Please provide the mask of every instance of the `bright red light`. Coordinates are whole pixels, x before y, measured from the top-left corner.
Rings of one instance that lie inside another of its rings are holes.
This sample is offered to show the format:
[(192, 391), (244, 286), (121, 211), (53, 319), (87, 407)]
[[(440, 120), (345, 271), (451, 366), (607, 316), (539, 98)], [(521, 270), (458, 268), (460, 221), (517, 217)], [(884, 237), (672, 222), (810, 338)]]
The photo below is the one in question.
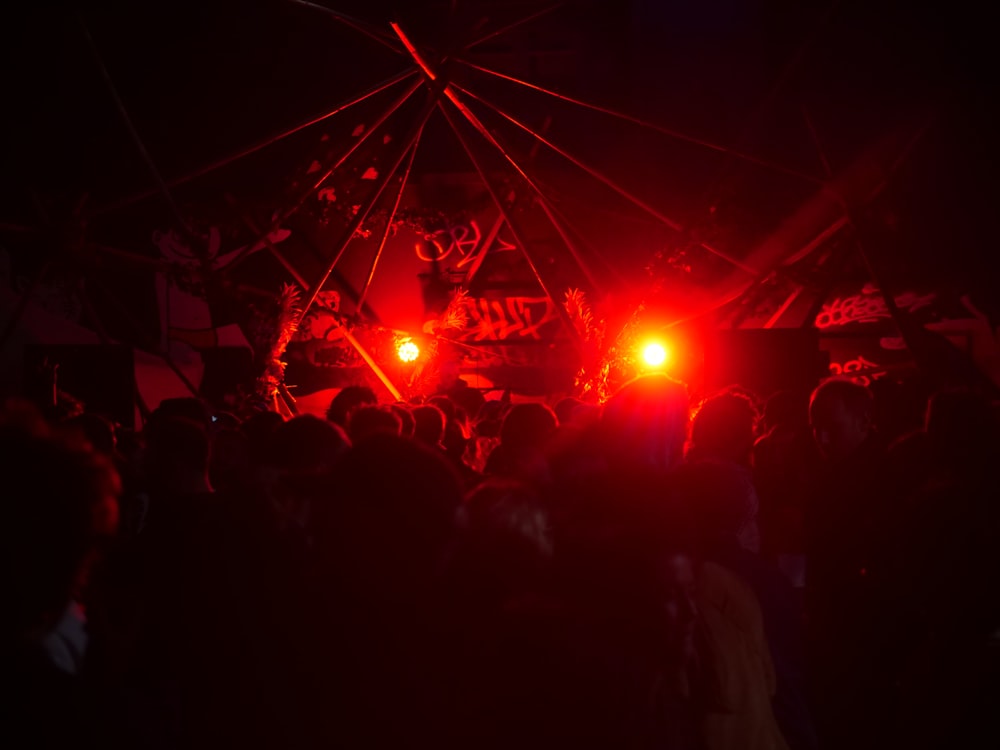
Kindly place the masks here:
[(415, 361), (419, 357), (420, 353), (419, 347), (410, 339), (405, 339), (398, 344), (397, 351), (397, 355), (401, 361), (407, 363)]
[(663, 345), (657, 342), (653, 342), (646, 345), (643, 351), (643, 359), (648, 366), (655, 367), (662, 366), (667, 361), (668, 355), (667, 351)]

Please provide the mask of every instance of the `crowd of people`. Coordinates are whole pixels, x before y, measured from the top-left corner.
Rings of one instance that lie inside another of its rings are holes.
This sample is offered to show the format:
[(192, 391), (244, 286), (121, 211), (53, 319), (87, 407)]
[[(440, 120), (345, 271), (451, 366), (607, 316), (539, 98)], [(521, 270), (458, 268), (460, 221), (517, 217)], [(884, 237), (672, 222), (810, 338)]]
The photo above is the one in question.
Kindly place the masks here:
[(995, 475), (1000, 441), (996, 409), (987, 397), (962, 388), (936, 391), (907, 419), (890, 419), (881, 394), (843, 378), (824, 381), (811, 393), (778, 392), (765, 400), (736, 385), (693, 404), (684, 385), (660, 374), (637, 377), (601, 406), (566, 397), (552, 404), (485, 399), (471, 388), (410, 403), (383, 403), (364, 385), (342, 389), (324, 417), (215, 413), (198, 398), (165, 400), (134, 435), (96, 414), (52, 415), (13, 399), (0, 414), (0, 447), (6, 482), (2, 536), (4, 741), (8, 748), (72, 743), (110, 748), (271, 747), (656, 748), (678, 750), (1000, 747), (1000, 535)]

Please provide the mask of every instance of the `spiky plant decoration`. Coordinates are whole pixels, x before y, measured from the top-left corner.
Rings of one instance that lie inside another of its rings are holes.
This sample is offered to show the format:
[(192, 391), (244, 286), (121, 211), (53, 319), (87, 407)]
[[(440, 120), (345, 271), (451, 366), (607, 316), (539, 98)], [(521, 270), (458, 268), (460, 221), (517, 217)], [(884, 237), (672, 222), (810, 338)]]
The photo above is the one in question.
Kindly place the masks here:
[(595, 398), (595, 378), (600, 378), (602, 345), (604, 341), (606, 329), (605, 321), (596, 319), (584, 291), (573, 287), (565, 292), (564, 307), (581, 343), (581, 365), (574, 380), (581, 397)]
[[(577, 395), (581, 399), (598, 403), (604, 403), (630, 375), (635, 369), (635, 361), (634, 352), (637, 328), (645, 306), (640, 304), (633, 311), (629, 318), (610, 344), (602, 347), (606, 334), (605, 323), (603, 319), (594, 329), (600, 331), (600, 336), (592, 350), (589, 366), (581, 370), (576, 379)], [(585, 339), (585, 347), (591, 346)]]
[(297, 330), (301, 315), (299, 290), (295, 285), (286, 283), (282, 286), (274, 303), (269, 310), (258, 312), (255, 340), (255, 354), (262, 370), (257, 380), (258, 396), (268, 401), (273, 399), (283, 381), (286, 364), (282, 358), (289, 343)]
[(470, 298), (466, 290), (458, 287), (452, 295), (448, 305), (437, 322), (438, 323), (436, 333), (442, 333), (462, 330), (468, 325), (469, 319), (468, 306)]

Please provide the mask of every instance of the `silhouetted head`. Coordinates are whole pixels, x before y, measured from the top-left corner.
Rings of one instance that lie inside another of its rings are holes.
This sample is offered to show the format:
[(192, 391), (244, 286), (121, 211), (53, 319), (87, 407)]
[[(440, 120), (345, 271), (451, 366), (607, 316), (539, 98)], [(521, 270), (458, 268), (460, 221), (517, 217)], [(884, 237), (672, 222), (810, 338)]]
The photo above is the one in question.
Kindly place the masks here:
[(689, 424), (689, 399), (686, 385), (663, 374), (651, 374), (638, 377), (622, 386), (605, 404), (601, 420), (607, 454), (613, 462), (626, 465), (636, 465), (657, 470), (669, 470), (681, 462)]
[(763, 421), (763, 431), (767, 432), (776, 427), (780, 426), (794, 429), (807, 426), (809, 422), (808, 410), (809, 400), (807, 394), (789, 390), (776, 392), (766, 400), (762, 417)]
[(690, 460), (718, 459), (749, 466), (754, 441), (757, 415), (753, 402), (740, 392), (725, 391), (704, 400), (696, 411), (691, 422), (691, 433), (685, 456)]
[(372, 405), (378, 403), (377, 395), (370, 387), (361, 385), (351, 385), (343, 388), (332, 400), (326, 414), (326, 419), (346, 430), (350, 412), (356, 407), (367, 404)]
[(272, 437), (272, 455), (274, 464), (286, 471), (315, 474), (328, 473), (334, 469), (347, 453), (351, 443), (345, 431), (336, 425), (310, 414), (295, 416), (277, 428)]
[(514, 404), (503, 418), (500, 433), (501, 444), (508, 449), (519, 453), (536, 451), (540, 451), (555, 432), (558, 425), (558, 420), (553, 410), (542, 403), (529, 402)]
[(569, 424), (572, 421), (575, 410), (585, 404), (579, 399), (571, 396), (567, 396), (559, 400), (554, 406), (554, 410), (560, 426)]
[(869, 391), (863, 386), (847, 379), (833, 378), (823, 382), (812, 393), (809, 408), (810, 423), (815, 441), (821, 453), (828, 462), (837, 463), (853, 455), (865, 442), (871, 433), (873, 424), (873, 400)]
[(199, 422), (181, 416), (175, 416), (148, 420), (145, 431), (144, 467), (152, 490), (170, 493), (185, 493), (203, 490), (208, 487), (208, 471), (210, 456), (210, 440), (207, 429)]
[(445, 434), (446, 416), (439, 407), (431, 404), (423, 404), (412, 408), (412, 414), (415, 422), (414, 439), (426, 445), (437, 448), (442, 448)]
[(442, 395), (435, 395), (428, 399), (426, 403), (438, 407), (445, 415), (446, 419), (452, 419), (456, 418), (456, 405), (448, 396)]
[(410, 407), (404, 403), (397, 403), (390, 405), (400, 420), (400, 434), (404, 437), (413, 438), (415, 430), (415, 421)]
[(285, 421), (283, 415), (270, 411), (262, 411), (249, 416), (241, 425), (240, 430), (246, 435), (248, 442), (247, 449), (252, 463), (259, 464), (270, 450), (271, 440), (274, 433)]
[(383, 432), (400, 436), (402, 429), (402, 422), (400, 417), (392, 406), (386, 405), (363, 405), (351, 410), (348, 419), (348, 433), (352, 442), (356, 442), (372, 434)]
[(207, 430), (211, 428), (211, 414), (209, 409), (203, 401), (194, 397), (177, 397), (163, 400), (150, 416), (151, 421), (176, 417), (190, 420), (196, 422)]
[(100, 541), (113, 533), (117, 524), (117, 499), (120, 489), (119, 479), (108, 458), (97, 453), (88, 444), (48, 435), (41, 429), (25, 429), (25, 424), (7, 422), (0, 413), (0, 450), (7, 475), (3, 493), (3, 522), (0, 526), (0, 598), (3, 602), (4, 614), (1, 620), (3, 647), (11, 645), (11, 640), (35, 639), (45, 634), (57, 623), (74, 595), (79, 594), (91, 561)]
[(465, 600), (469, 598), (500, 600), (505, 596), (533, 589), (543, 583), (540, 579), (553, 555), (553, 541), (548, 514), (538, 494), (529, 485), (510, 479), (491, 479), (479, 485), (468, 497), (458, 513), (458, 540), (451, 562), (450, 578), (460, 588), (455, 594)]
[(351, 589), (367, 591), (366, 596), (399, 596), (429, 583), (454, 528), (454, 515), (461, 501), (461, 483), (456, 471), (443, 454), (425, 445), (395, 435), (375, 434), (352, 448), (338, 473), (338, 499), (335, 512), (329, 518), (325, 530), (328, 553), (341, 560), (338, 566), (351, 582)]

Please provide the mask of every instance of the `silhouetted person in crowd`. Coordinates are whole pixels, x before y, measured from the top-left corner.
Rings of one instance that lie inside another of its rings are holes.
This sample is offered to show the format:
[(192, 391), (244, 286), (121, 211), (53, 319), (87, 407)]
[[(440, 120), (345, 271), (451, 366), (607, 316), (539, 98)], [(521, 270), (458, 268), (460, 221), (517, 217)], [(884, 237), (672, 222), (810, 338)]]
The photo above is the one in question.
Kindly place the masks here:
[(390, 406), (400, 419), (400, 435), (404, 437), (410, 438), (414, 437), (415, 425), (411, 409), (406, 403), (395, 403)]
[(348, 433), (353, 443), (372, 434), (384, 432), (397, 435), (402, 434), (402, 421), (396, 409), (388, 405), (362, 405), (351, 411), (348, 420)]
[[(311, 618), (301, 596), (304, 549), (288, 540), (308, 519), (310, 492), (318, 492), (318, 478), (333, 464), (342, 431), (318, 417), (303, 417), (275, 423), (276, 430), (260, 442), (261, 466), (251, 466), (251, 481), (216, 492), (208, 479), (211, 451), (210, 436), (199, 423), (180, 417), (154, 418), (147, 424), (144, 465), (150, 498), (148, 521), (139, 534), (120, 545), (107, 581), (109, 596), (104, 608), (109, 626), (96, 663), (105, 695), (108, 744), (126, 747), (206, 747), (232, 741), (242, 744), (299, 745), (311, 731), (305, 710), (309, 670), (301, 650), (315, 641), (308, 636)], [(278, 473), (280, 492), (263, 480)]]
[(88, 644), (84, 604), (88, 595), (89, 578), (96, 557), (116, 528), (119, 481), (110, 461), (87, 445), (51, 435), (39, 415), (29, 420), (26, 407), (18, 417), (5, 408), (0, 414), (0, 451), (7, 477), (3, 494), (4, 519), (0, 536), (0, 594), (4, 604), (0, 620), (0, 678), (4, 695), (0, 718), (3, 744), (8, 747), (51, 747), (98, 742), (99, 735), (89, 713), (89, 694), (80, 683)]
[(584, 402), (575, 397), (568, 396), (559, 400), (553, 408), (558, 420), (560, 426), (566, 425), (572, 422), (574, 414), (579, 407), (585, 406)]
[(760, 520), (762, 555), (776, 563), (797, 589), (803, 589), (805, 578), (804, 508), (819, 466), (820, 457), (810, 429), (808, 410), (809, 394), (792, 391), (781, 391), (769, 397), (764, 408), (760, 436), (753, 446), (753, 478), (760, 502)]
[(609, 457), (615, 464), (626, 467), (631, 466), (666, 472), (678, 466), (683, 460), (689, 422), (689, 400), (686, 385), (665, 375), (656, 374), (638, 377), (623, 386), (606, 402), (600, 423)]
[(453, 745), (492, 748), (519, 747), (536, 748), (565, 746), (588, 736), (584, 728), (593, 717), (581, 716), (573, 701), (574, 685), (567, 679), (571, 670), (557, 667), (567, 655), (562, 648), (567, 632), (554, 587), (553, 572), (554, 547), (551, 525), (543, 498), (532, 487), (512, 479), (489, 479), (468, 495), (458, 514), (458, 530), (444, 569), (444, 585), (447, 596), (449, 645), (442, 667), (447, 673)]
[(348, 453), (351, 441), (346, 432), (335, 424), (312, 415), (297, 415), (277, 428), (272, 438), (272, 446), (265, 464), (270, 470), (262, 481), (278, 524), (289, 544), (307, 546), (311, 543), (311, 517), (321, 505), (330, 502), (333, 474)]
[(750, 398), (736, 389), (723, 391), (704, 400), (696, 410), (692, 419), (690, 439), (686, 447), (686, 459), (693, 462), (706, 459), (723, 461), (746, 467), (750, 466), (758, 416), (754, 405)]
[(503, 415), (507, 407), (499, 400), (491, 400), (484, 403), (475, 417), (471, 429), (471, 438), (473, 445), (469, 453), (470, 466), (479, 473), (484, 473), (489, 456), (499, 443), (500, 429)]
[(1000, 726), (996, 721), (996, 707), (1000, 694), (1000, 664), (995, 637), (1000, 628), (1000, 602), (992, 593), (1000, 576), (1000, 510), (997, 501), (996, 467), (1000, 458), (1000, 426), (989, 398), (968, 389), (951, 388), (937, 392), (929, 399), (921, 450), (910, 458), (911, 471), (922, 480), (901, 505), (899, 535), (894, 546), (893, 611), (897, 614), (893, 650), (897, 663), (899, 746), (921, 748), (953, 747), (988, 748), (1000, 746)]
[[(201, 399), (194, 397), (174, 397), (163, 400), (150, 416), (150, 420), (154, 423), (160, 419), (181, 418), (190, 420), (202, 426), (206, 431), (212, 429), (211, 412), (208, 407)], [(149, 430), (149, 423), (145, 428)]]
[(685, 449), (686, 462), (693, 463), (708, 461), (719, 463), (733, 468), (732, 476), (742, 478), (743, 489), (738, 495), (743, 501), (739, 539), (744, 548), (756, 553), (760, 551), (760, 533), (758, 523), (759, 503), (750, 468), (757, 416), (753, 402), (745, 395), (734, 390), (727, 390), (706, 399), (692, 417), (690, 438)]
[(451, 718), (440, 684), (440, 653), (437, 580), (454, 527), (454, 515), (461, 501), (461, 484), (454, 469), (440, 450), (395, 435), (375, 434), (353, 447), (337, 473), (337, 501), (317, 532), (317, 569), (326, 625), (320, 670), (328, 685), (326, 713), (332, 741), (348, 746), (391, 747), (419, 738), (434, 741)]
[(359, 385), (351, 385), (343, 388), (334, 396), (326, 413), (326, 419), (346, 430), (348, 425), (348, 418), (351, 411), (355, 408), (362, 405), (374, 405), (378, 403), (378, 399), (373, 389), (367, 386)]
[(252, 476), (250, 455), (249, 440), (244, 432), (237, 428), (223, 428), (214, 430), (212, 438), (212, 448), (209, 469), (209, 479), (212, 487), (225, 492), (238, 492), (247, 488)]
[[(820, 746), (808, 702), (803, 621), (800, 600), (791, 584), (775, 565), (746, 549), (742, 539), (746, 521), (746, 486), (744, 470), (732, 462), (704, 460), (684, 465), (673, 475), (673, 488), (680, 513), (695, 538), (698, 558), (716, 562), (735, 574), (752, 589), (760, 608), (764, 633), (773, 664), (775, 679), (771, 708), (782, 736), (792, 750), (814, 750)], [(767, 719), (762, 705), (756, 707), (766, 725)]]
[[(463, 488), (467, 491), (472, 489), (482, 481), (484, 477), (482, 473), (474, 469), (469, 460), (470, 453), (474, 450), (473, 439), (470, 426), (465, 418), (456, 418), (447, 420), (443, 442), (446, 454), (458, 471), (463, 481)], [(458, 413), (463, 414), (460, 408)]]
[(479, 389), (471, 387), (467, 381), (460, 376), (460, 369), (457, 362), (446, 359), (442, 364), (440, 370), (440, 380), (435, 391), (435, 395), (442, 395), (447, 397), (458, 406), (465, 410), (466, 414), (472, 416), (477, 415), (485, 400)]
[(444, 440), (447, 417), (440, 407), (430, 404), (423, 404), (413, 407), (412, 412), (415, 424), (414, 435), (414, 440), (444, 453)]
[(806, 505), (806, 581), (805, 596), (810, 666), (813, 679), (815, 707), (821, 738), (830, 747), (880, 747), (886, 740), (890, 678), (884, 664), (888, 606), (880, 589), (885, 570), (883, 563), (891, 535), (886, 514), (892, 505), (884, 479), (885, 447), (873, 425), (873, 399), (867, 388), (849, 380), (836, 378), (822, 382), (812, 393), (809, 411), (814, 438), (824, 462)]
[(455, 419), (457, 416), (457, 405), (452, 399), (445, 395), (438, 394), (427, 399), (426, 404), (432, 405), (438, 407), (444, 413), (446, 420)]
[(492, 450), (483, 472), (488, 475), (514, 477), (536, 480), (546, 475), (543, 450), (556, 431), (558, 421), (552, 409), (544, 404), (529, 402), (515, 404), (506, 412), (501, 425), (499, 445)]

